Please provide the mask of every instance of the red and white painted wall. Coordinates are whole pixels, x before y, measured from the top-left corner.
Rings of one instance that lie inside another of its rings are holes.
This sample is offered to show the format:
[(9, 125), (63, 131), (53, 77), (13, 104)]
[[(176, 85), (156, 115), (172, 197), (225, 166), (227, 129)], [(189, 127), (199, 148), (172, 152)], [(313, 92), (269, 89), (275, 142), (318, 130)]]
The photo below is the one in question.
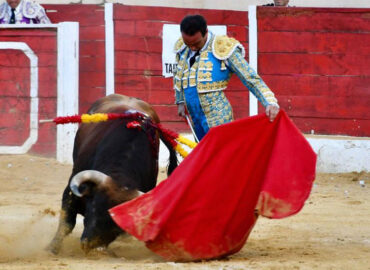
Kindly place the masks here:
[[(164, 24), (177, 24), (187, 14), (200, 13), (206, 17), (209, 25), (226, 25), (227, 34), (241, 41), (247, 52), (247, 59), (275, 93), (281, 106), (304, 133), (311, 134), (308, 138), (315, 151), (319, 154), (318, 170), (337, 172), (370, 170), (370, 116), (369, 112), (370, 98), (370, 33), (370, 9), (280, 8), (252, 7), (247, 11), (239, 11), (130, 6), (117, 4), (93, 5), (45, 5), (48, 15), (54, 24), (37, 28), (18, 27), (12, 28), (0, 28), (0, 44), (6, 47), (0, 50), (0, 108), (2, 116), (0, 122), (0, 149), (21, 146), (30, 137), (31, 131), (37, 129), (37, 134), (23, 151), (56, 157), (61, 161), (70, 161), (71, 142), (75, 129), (65, 126), (59, 131), (52, 124), (38, 123), (38, 119), (49, 119), (59, 115), (85, 112), (92, 102), (105, 95), (113, 92), (138, 97), (152, 104), (158, 112), (165, 126), (180, 132), (189, 132), (187, 126), (177, 115), (173, 98), (172, 79), (162, 76), (162, 48), (163, 28)], [(238, 79), (234, 76), (226, 93), (232, 104), (237, 118), (263, 112)], [(61, 39), (63, 22), (79, 22), (77, 33), (67, 31)], [(34, 52), (28, 55), (20, 49), (10, 49), (5, 44), (10, 42), (23, 43)], [(63, 49), (62, 40), (69, 40), (71, 32), (77, 34), (78, 46), (68, 45)], [(30, 55), (34, 55), (38, 59), (36, 64)], [(36, 80), (30, 73), (38, 75)]]

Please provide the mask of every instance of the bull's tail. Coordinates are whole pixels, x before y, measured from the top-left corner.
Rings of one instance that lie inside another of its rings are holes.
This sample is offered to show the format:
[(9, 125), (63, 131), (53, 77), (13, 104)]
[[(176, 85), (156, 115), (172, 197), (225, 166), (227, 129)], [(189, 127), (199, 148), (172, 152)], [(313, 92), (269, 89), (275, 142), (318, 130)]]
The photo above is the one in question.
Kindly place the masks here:
[(163, 133), (164, 132), (160, 131), (160, 138), (163, 142), (169, 151), (169, 162), (167, 168), (167, 174), (168, 176), (175, 170), (178, 165), (178, 161), (176, 152), (173, 147), (171, 143), (168, 139)]

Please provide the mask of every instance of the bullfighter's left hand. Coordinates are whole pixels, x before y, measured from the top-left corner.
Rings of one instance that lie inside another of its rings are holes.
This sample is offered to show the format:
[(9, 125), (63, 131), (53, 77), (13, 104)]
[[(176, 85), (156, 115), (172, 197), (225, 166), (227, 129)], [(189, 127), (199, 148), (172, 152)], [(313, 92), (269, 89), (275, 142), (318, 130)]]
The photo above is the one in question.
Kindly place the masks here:
[(279, 106), (278, 106), (274, 104), (272, 105), (268, 105), (266, 108), (266, 115), (269, 119), (272, 123), (273, 122), (279, 112)]

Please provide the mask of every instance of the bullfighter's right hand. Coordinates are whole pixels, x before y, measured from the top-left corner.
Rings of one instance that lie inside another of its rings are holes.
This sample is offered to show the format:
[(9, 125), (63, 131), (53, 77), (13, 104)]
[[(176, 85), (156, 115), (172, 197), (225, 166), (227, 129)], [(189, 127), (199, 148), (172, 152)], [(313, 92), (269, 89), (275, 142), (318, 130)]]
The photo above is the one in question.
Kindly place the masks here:
[(185, 104), (183, 103), (179, 103), (178, 106), (178, 115), (182, 117), (185, 117), (186, 116), (185, 111)]

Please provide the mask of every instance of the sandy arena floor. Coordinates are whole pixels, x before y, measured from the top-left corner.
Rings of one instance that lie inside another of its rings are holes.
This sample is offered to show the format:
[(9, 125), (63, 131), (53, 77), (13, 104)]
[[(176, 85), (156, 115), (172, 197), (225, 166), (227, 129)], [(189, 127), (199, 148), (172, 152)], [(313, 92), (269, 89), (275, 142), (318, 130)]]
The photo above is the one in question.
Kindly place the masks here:
[[(26, 155), (14, 156), (1, 155), (0, 163), (0, 269), (25, 269), (29, 270), (58, 269), (87, 269), (92, 270), (119, 269), (123, 270), (138, 269), (160, 270), (179, 269), (206, 269), (229, 270), (254, 269), (351, 269), (355, 270), (370, 269), (370, 174), (332, 174), (318, 175), (311, 195), (302, 211), (293, 217), (280, 220), (259, 219), (247, 243), (240, 252), (224, 260), (208, 261), (193, 263), (182, 263), (166, 262), (145, 248), (142, 243), (129, 236), (118, 239), (109, 247), (110, 253), (94, 251), (87, 256), (80, 250), (79, 239), (82, 228), (82, 219), (78, 218), (78, 224), (75, 230), (65, 241), (61, 254), (57, 256), (45, 252), (44, 248), (52, 238), (56, 230), (60, 205), (61, 195), (71, 171), (71, 166), (58, 164), (55, 160)], [(365, 186), (360, 185), (360, 180), (365, 181)]]

